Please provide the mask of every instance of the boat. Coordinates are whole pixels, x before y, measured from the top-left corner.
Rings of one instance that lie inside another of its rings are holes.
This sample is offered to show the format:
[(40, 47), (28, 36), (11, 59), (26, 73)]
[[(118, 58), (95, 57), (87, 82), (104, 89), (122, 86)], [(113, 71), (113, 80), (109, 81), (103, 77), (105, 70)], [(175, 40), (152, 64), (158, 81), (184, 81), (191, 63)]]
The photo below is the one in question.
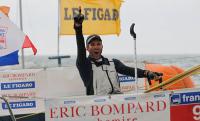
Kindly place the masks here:
[[(52, 59), (60, 59), (57, 67), (46, 68), (48, 67), (34, 69), (32, 68), (28, 69), (26, 68), (22, 69), (4, 70), (0, 71), (1, 85), (1, 98), (4, 102), (2, 103), (0, 120), (9, 120), (16, 121), (14, 120), (42, 121), (46, 121), (85, 120), (111, 121), (139, 120), (143, 121), (152, 120), (156, 121), (163, 118), (163, 121), (179, 121), (182, 117), (178, 116), (185, 114), (184, 109), (193, 109), (183, 117), (183, 120), (187, 119), (187, 121), (192, 120), (196, 121), (199, 120), (199, 110), (200, 96), (199, 87), (195, 88), (193, 87), (189, 89), (182, 87), (184, 89), (174, 90), (169, 90), (164, 86), (168, 86), (173, 83), (180, 81), (182, 78), (190, 76), (194, 74), (199, 74), (200, 65), (198, 65), (178, 74), (175, 76), (149, 87), (144, 87), (145, 83), (137, 84), (143, 82), (149, 83), (148, 80), (135, 82), (138, 80), (124, 75), (120, 75), (121, 83), (124, 94), (120, 95), (92, 96), (85, 96), (85, 89), (82, 83), (81, 79), (75, 66), (71, 66), (63, 67), (61, 64), (61, 58), (64, 57), (68, 58), (68, 56), (64, 56), (60, 57), (59, 54), (55, 57), (49, 57)], [(134, 66), (133, 63), (127, 63)]]

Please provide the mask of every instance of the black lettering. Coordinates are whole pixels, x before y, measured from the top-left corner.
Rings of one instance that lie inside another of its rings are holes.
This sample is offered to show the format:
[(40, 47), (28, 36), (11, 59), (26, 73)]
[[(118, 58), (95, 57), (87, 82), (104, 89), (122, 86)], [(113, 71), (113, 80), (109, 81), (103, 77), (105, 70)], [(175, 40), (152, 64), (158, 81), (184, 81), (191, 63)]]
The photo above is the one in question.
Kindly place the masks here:
[(93, 14), (92, 20), (97, 20), (96, 15), (96, 8), (92, 8)]
[(117, 20), (119, 17), (119, 12), (115, 9), (111, 10), (113, 11), (113, 16), (112, 20)]
[[(110, 21), (111, 20), (115, 21), (119, 19), (119, 11), (116, 9), (112, 9), (112, 10), (108, 8), (105, 9), (101, 8), (84, 8), (82, 13), (84, 14), (85, 20), (89, 20), (90, 19), (94, 21), (97, 20), (106, 20)], [(79, 8), (71, 8), (72, 12), (72, 15), (69, 11), (69, 8), (64, 8), (64, 20), (72, 20), (74, 17), (75, 16), (79, 14)]]
[(71, 15), (68, 16), (68, 8), (64, 8), (65, 16), (64, 15), (64, 20), (70, 20), (71, 19)]
[(103, 20), (103, 10), (104, 9), (100, 8), (98, 9), (97, 10), (97, 16), (99, 20)]
[(110, 13), (108, 8), (106, 8), (104, 18), (104, 20), (111, 20), (111, 18)]
[(88, 20), (89, 12), (91, 12), (91, 8), (84, 8), (85, 14), (84, 13), (85, 19), (86, 20)]
[(73, 18), (79, 14), (79, 8), (72, 8)]

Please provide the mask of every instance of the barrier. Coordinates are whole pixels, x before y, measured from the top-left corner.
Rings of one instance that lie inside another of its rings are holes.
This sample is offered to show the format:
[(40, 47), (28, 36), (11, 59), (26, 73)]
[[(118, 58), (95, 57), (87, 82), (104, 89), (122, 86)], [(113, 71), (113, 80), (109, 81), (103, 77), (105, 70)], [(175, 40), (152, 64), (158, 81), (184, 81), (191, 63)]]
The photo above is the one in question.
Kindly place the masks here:
[(170, 121), (170, 111), (169, 94), (165, 92), (165, 93), (143, 94), (139, 95), (127, 94), (122, 95), (102, 96), (93, 96), (71, 97), (67, 98), (47, 99), (45, 102), (45, 108), (46, 106), (45, 115), (46, 121), (102, 121), (158, 121), (158, 119), (162, 119), (162, 121)]
[[(85, 96), (85, 88), (81, 80), (77, 70), (74, 66), (72, 67), (63, 67), (43, 69), (34, 69), (14, 70), (4, 71), (0, 72), (0, 86), (1, 84), (0, 91), (0, 96), (6, 96), (10, 104), (12, 110), (15, 115), (22, 114), (29, 114), (23, 117), (32, 116), (34, 121), (34, 117), (38, 114), (44, 113), (45, 105), (48, 101), (50, 104), (52, 100), (60, 104), (59, 100), (64, 99), (63, 97), (69, 97), (74, 96), (78, 97), (76, 102), (82, 102), (81, 104), (88, 106), (91, 104), (97, 105), (102, 104), (113, 104), (115, 111), (121, 111), (121, 108), (115, 108), (115, 106), (123, 105), (119, 102), (128, 101), (134, 102), (138, 100), (133, 98), (138, 96), (134, 95), (126, 95), (112, 96), (112, 99), (109, 99), (109, 96), (102, 97), (90, 96)], [(184, 111), (185, 107), (189, 107), (188, 112), (191, 115), (187, 121), (195, 121), (199, 120), (200, 100), (199, 99), (195, 103), (181, 104), (172, 104), (170, 109), (172, 118), (171, 121), (179, 121), (178, 119), (174, 118), (174, 114), (177, 114), (176, 110)], [(134, 83), (134, 79), (123, 75), (120, 75), (121, 86), (130, 91), (134, 88), (127, 87)], [(180, 91), (173, 91), (173, 94), (181, 95), (186, 94), (197, 95), (196, 97), (200, 96), (199, 89), (195, 89), (185, 90), (187, 89)], [(5, 102), (0, 102), (0, 116), (9, 116), (8, 108)], [(125, 120), (127, 119), (123, 119), (123, 114), (126, 117), (123, 113), (122, 117), (114, 115), (112, 115), (113, 119), (118, 119)], [(68, 103), (68, 99), (77, 99), (73, 97), (74, 98), (69, 98), (65, 99), (65, 103), (73, 105), (73, 101)], [(137, 102), (142, 102), (149, 98), (146, 98), (139, 96), (142, 100)], [(136, 118), (141, 120), (140, 114), (137, 112)], [(148, 114), (142, 113), (142, 115), (148, 116)], [(182, 115), (187, 112), (182, 113), (177, 115)], [(103, 121), (103, 120), (108, 118), (98, 119)], [(153, 97), (152, 102), (156, 100)], [(166, 90), (163, 94), (167, 94)], [(140, 109), (140, 105), (136, 108)], [(69, 110), (75, 110), (74, 108)], [(127, 100), (125, 101), (125, 96)], [(184, 118), (187, 119), (188, 117)], [(151, 94), (154, 95), (154, 93)]]
[[(10, 106), (12, 109), (14, 114), (23, 114), (40, 112), (44, 111), (44, 100), (42, 99), (35, 99), (35, 97), (39, 97), (44, 95), (42, 90), (44, 89), (45, 83), (44, 84), (45, 75), (44, 71), (41, 69), (23, 69), (25, 70), (20, 70), (4, 71), (0, 73), (0, 80), (1, 80), (0, 84), (1, 84), (0, 90), (0, 95), (8, 98)], [(2, 102), (1, 103), (0, 112), (0, 116), (4, 116), (9, 115), (8, 110), (6, 103)]]

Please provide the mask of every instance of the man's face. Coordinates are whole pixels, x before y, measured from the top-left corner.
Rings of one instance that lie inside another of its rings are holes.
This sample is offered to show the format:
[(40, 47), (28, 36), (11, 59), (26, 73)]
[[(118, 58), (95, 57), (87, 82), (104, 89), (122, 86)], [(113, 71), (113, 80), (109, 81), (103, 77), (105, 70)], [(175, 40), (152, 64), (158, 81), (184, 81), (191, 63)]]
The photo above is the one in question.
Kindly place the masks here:
[(95, 59), (99, 59), (101, 56), (102, 51), (103, 47), (102, 42), (98, 40), (94, 40), (88, 44), (86, 50), (87, 48), (87, 50), (89, 53), (90, 57), (94, 58)]

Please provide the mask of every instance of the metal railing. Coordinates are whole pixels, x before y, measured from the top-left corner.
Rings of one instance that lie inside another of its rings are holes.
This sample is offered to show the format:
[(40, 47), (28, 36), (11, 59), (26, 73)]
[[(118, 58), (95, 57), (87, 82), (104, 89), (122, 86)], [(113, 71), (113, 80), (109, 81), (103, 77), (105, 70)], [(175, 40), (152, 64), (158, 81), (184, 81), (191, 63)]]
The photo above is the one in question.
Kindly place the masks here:
[(15, 116), (14, 116), (11, 108), (8, 101), (5, 97), (0, 97), (1, 100), (2, 98), (3, 102), (4, 100), (7, 106), (10, 114), (10, 116), (12, 120), (12, 121), (16, 121), (16, 120)]

